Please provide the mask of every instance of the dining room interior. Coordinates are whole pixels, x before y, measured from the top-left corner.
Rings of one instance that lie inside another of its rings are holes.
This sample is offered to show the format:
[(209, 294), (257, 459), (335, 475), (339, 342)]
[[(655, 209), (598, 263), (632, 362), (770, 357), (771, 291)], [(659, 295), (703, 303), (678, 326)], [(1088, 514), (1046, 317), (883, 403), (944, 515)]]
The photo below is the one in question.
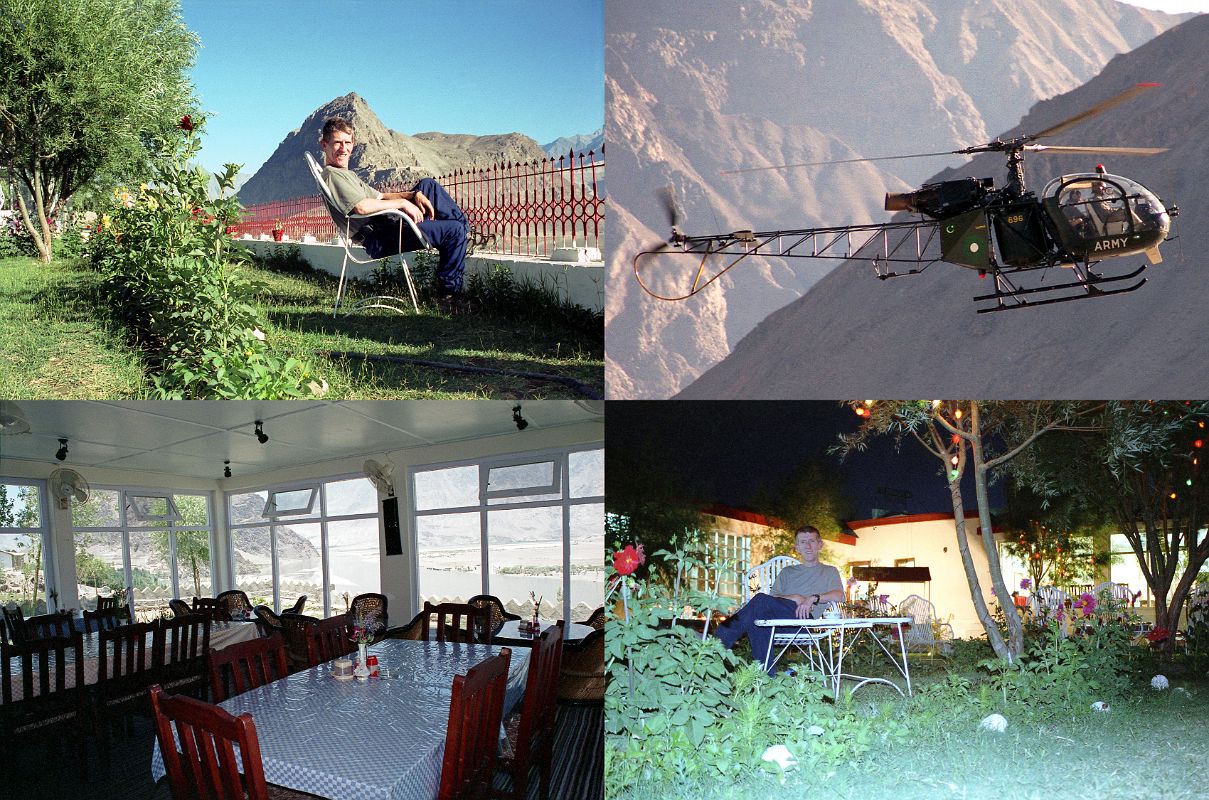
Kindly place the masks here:
[[(252, 719), (263, 766), (244, 765), (245, 790), (262, 781), (274, 796), (427, 798), (489, 795), (469, 781), (455, 787), (456, 761), (475, 761), (462, 746), (488, 738), (491, 797), (603, 797), (604, 408), (598, 401), (21, 401), (0, 407), (0, 601), (4, 606), (3, 750), (11, 767), (0, 780), (0, 795), (36, 790), (39, 796), (177, 797), (156, 720), (178, 732), (203, 709)], [(498, 672), (499, 697), (482, 690), (501, 720), (475, 716), (478, 673)]]

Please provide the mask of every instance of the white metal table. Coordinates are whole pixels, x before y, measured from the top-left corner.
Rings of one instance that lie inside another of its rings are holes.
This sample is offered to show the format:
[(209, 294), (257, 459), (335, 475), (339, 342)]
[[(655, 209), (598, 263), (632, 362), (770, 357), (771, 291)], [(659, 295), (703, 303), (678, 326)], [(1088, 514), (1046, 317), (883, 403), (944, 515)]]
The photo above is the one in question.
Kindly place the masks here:
[[(446, 737), (453, 675), (464, 674), (472, 667), (501, 650), (500, 646), (384, 639), (368, 649), (394, 677), (363, 680), (338, 680), (331, 675), (331, 661), (230, 698), (219, 705), (232, 714), (250, 713), (255, 721), (267, 783), (338, 800), (434, 800), (439, 786)], [(526, 680), (529, 649), (512, 648), (505, 699), (505, 712), (521, 700)], [(152, 775), (157, 782), (165, 773), (157, 740), (152, 756)]]
[[(756, 620), (755, 625), (772, 628), (769, 644), (764, 660), (765, 670), (775, 663), (792, 647), (805, 655), (812, 667), (821, 672), (838, 699), (843, 678), (857, 681), (852, 692), (869, 683), (883, 683), (891, 686), (906, 696), (911, 696), (912, 692), (903, 627), (912, 623), (911, 617), (873, 617), (868, 618), (812, 619), (778, 619)], [(906, 691), (892, 680), (858, 675), (844, 672), (844, 659), (867, 631), (867, 635), (894, 665), (904, 680)], [(874, 632), (875, 627), (893, 629), (899, 650), (896, 656)]]

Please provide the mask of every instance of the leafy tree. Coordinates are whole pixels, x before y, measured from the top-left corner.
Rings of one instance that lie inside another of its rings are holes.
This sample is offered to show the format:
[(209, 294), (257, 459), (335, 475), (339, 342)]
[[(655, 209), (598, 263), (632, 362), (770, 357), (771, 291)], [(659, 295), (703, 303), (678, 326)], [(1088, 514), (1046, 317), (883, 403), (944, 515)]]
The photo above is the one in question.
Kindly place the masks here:
[[(1209, 537), (1199, 535), (1209, 517), (1209, 493), (1201, 471), (1209, 435), (1209, 400), (1192, 403), (1119, 401), (1104, 404), (1098, 411), (1098, 424), (1090, 430), (1053, 437), (1015, 465), (1018, 476), (1045, 497), (1077, 497), (1085, 507), (1107, 509), (1132, 548), (1154, 599), (1156, 625), (1174, 631), (1183, 607), (1202, 567), (1209, 561)], [(1168, 657), (1174, 648), (1174, 635), (1164, 645)]]
[(1005, 532), (1004, 550), (1025, 563), (1033, 588), (1051, 584), (1062, 585), (1092, 581), (1098, 568), (1108, 564), (1109, 554), (1097, 551), (1096, 541), (1115, 531), (1115, 526), (1101, 509), (1090, 509), (1080, 505), (1072, 507), (1072, 498), (1058, 498), (1056, 502), (1050, 502), (1026, 488), (1009, 481), (1007, 492), (1007, 512), (998, 519)]
[[(843, 437), (837, 451), (861, 450), (873, 436), (892, 435), (900, 441), (911, 438), (940, 460), (949, 488), (957, 542), (976, 613), (997, 656), (1012, 661), (1021, 654), (1024, 644), (1022, 622), (1004, 579), (993, 531), (987, 486), (992, 474), (1025, 451), (1044, 433), (1082, 426), (1081, 418), (1090, 412), (1085, 404), (1060, 402), (923, 401), (880, 401), (873, 404), (857, 401), (850, 404), (864, 420), (858, 431)], [(972, 469), (986, 566), (991, 579), (992, 591), (1005, 618), (1008, 635), (1006, 641), (987, 605), (966, 531), (962, 479), (967, 468)]]
[(43, 261), (50, 262), (56, 218), (72, 195), (95, 178), (125, 174), (135, 179), (148, 158), (151, 137), (166, 134), (193, 105), (192, 88), (186, 75), (194, 60), (197, 38), (181, 21), (178, 0), (0, 0), (0, 149), (0, 165), (7, 173), (11, 198)]
[[(194, 596), (204, 596), (200, 584), (200, 579), (203, 572), (208, 573), (210, 562), (210, 550), (209, 535), (207, 531), (176, 531), (176, 554), (178, 569), (187, 568), (193, 579)], [(170, 532), (166, 530), (153, 531), (153, 546), (157, 555), (162, 561), (170, 562), (169, 540)]]
[(837, 535), (844, 530), (844, 521), (852, 514), (853, 502), (844, 490), (843, 475), (834, 465), (828, 465), (815, 461), (808, 461), (799, 466), (788, 480), (775, 490), (764, 494), (757, 501), (757, 509), (763, 513), (781, 519), (786, 525), (786, 529), (777, 532), (775, 546), (776, 553), (790, 551), (794, 546), (794, 531), (804, 525), (814, 525), (824, 537)]

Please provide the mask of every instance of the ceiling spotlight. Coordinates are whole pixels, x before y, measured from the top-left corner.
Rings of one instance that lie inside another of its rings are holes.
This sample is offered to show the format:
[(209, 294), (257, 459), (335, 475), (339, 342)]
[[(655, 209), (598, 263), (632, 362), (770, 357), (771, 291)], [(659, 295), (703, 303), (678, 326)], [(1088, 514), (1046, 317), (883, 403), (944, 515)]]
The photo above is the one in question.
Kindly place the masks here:
[(263, 422), (260, 420), (255, 420), (255, 434), (260, 444), (264, 444), (268, 442), (269, 438), (263, 431)]
[(60, 438), (58, 439), (60, 446), (55, 454), (55, 458), (59, 461), (64, 461), (68, 454), (68, 440), (65, 438)]
[(232, 477), (232, 472), (230, 466), (230, 460), (224, 460), (224, 477), (228, 478)]
[(512, 417), (517, 429), (522, 431), (527, 428), (529, 423), (521, 415), (522, 406), (519, 404), (512, 408)]

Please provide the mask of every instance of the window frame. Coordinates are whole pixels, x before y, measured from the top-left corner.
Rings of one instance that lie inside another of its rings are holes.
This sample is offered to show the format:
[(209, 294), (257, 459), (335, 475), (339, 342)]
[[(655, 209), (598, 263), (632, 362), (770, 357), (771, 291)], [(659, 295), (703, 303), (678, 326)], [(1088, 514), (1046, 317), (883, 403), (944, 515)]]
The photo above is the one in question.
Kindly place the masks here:
[[(56, 566), (57, 560), (51, 533), (50, 516), (52, 511), (48, 486), (48, 479), (26, 478), (11, 476), (0, 476), (0, 482), (7, 486), (31, 486), (37, 490), (39, 506), (39, 528), (0, 527), (0, 534), (24, 535), (34, 539), (32, 531), (38, 531), (42, 544), (42, 561), (43, 581), (46, 588), (43, 599), (49, 611), (51, 604), (50, 592), (54, 590), (56, 598), (61, 596)], [(54, 601), (55, 610), (59, 610), (59, 600)]]

